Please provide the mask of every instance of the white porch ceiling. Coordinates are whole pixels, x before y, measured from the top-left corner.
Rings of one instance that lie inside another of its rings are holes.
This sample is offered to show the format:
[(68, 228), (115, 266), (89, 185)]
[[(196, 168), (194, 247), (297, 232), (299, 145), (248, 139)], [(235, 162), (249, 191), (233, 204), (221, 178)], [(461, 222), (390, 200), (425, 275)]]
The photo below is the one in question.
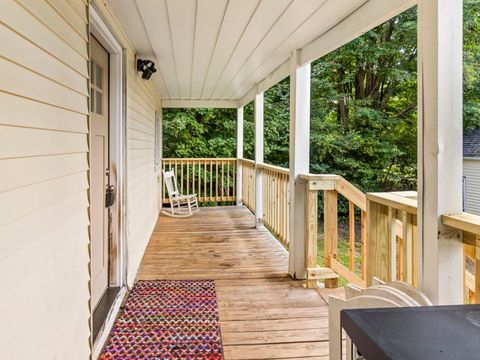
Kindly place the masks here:
[[(241, 100), (254, 89), (255, 85), (268, 78), (276, 69), (281, 78), (285, 76), (286, 64), (293, 49), (301, 49), (326, 33), (363, 7), (369, 2), (386, 3), (411, 6), (412, 0), (254, 0), (110, 0), (111, 5), (116, 12), (140, 56), (154, 60), (159, 71), (151, 78), (164, 100)], [(392, 6), (379, 5), (389, 11)]]

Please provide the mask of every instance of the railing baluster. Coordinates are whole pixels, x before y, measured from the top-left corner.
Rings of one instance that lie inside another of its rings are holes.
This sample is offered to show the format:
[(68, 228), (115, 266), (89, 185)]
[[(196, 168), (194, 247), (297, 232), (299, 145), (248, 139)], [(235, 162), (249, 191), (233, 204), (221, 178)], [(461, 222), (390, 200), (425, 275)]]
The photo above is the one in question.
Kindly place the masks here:
[(366, 279), (367, 259), (367, 224), (366, 226), (367, 218), (367, 212), (365, 211), (361, 211), (361, 278), (365, 280)]
[(350, 258), (349, 265), (350, 271), (354, 272), (355, 270), (355, 208), (353, 202), (349, 200), (349, 246)]
[[(336, 190), (324, 190), (324, 242), (325, 264), (326, 267), (331, 267), (331, 259), (337, 259), (338, 245), (338, 196)], [(338, 279), (329, 279), (325, 281), (325, 287), (329, 288), (338, 287)]]
[(396, 209), (392, 209), (391, 207), (388, 207), (388, 223), (390, 236), (389, 251), (388, 251), (390, 258), (390, 280), (393, 281), (397, 280), (397, 236)]

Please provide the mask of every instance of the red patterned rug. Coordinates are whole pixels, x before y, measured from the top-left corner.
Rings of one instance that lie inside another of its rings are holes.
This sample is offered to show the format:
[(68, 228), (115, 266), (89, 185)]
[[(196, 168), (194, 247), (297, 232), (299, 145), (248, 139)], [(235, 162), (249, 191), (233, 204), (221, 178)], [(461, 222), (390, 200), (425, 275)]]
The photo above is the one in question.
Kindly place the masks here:
[(114, 359), (209, 359), (214, 360), (223, 359), (215, 285), (213, 281), (172, 281), (160, 280), (158, 281), (139, 281), (132, 289), (123, 307), (101, 356), (101, 360)]

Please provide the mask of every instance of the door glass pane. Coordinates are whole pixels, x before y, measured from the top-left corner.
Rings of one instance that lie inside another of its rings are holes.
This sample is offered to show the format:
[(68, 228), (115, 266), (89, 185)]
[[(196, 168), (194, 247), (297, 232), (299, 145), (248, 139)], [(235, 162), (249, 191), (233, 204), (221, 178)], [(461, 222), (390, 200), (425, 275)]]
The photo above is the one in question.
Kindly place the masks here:
[(102, 89), (102, 77), (103, 69), (97, 64), (95, 64), (95, 85), (100, 89)]
[(96, 65), (94, 61), (92, 60), (91, 59), (90, 66), (90, 80), (91, 84), (95, 84), (95, 65)]
[(98, 91), (96, 91), (95, 94), (95, 112), (100, 115), (102, 114), (102, 93)]
[(95, 90), (92, 88), (91, 87), (90, 94), (90, 112), (96, 111), (95, 110)]

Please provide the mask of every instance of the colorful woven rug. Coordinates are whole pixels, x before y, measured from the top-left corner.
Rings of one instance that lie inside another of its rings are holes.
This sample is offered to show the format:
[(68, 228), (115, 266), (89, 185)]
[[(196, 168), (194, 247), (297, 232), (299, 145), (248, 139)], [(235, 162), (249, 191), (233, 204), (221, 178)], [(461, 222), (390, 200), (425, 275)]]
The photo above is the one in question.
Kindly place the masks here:
[(161, 281), (139, 281), (132, 289), (118, 319), (115, 324), (109, 339), (100, 357), (101, 360), (114, 359), (206, 359), (216, 360), (223, 358), (215, 285), (213, 281)]

